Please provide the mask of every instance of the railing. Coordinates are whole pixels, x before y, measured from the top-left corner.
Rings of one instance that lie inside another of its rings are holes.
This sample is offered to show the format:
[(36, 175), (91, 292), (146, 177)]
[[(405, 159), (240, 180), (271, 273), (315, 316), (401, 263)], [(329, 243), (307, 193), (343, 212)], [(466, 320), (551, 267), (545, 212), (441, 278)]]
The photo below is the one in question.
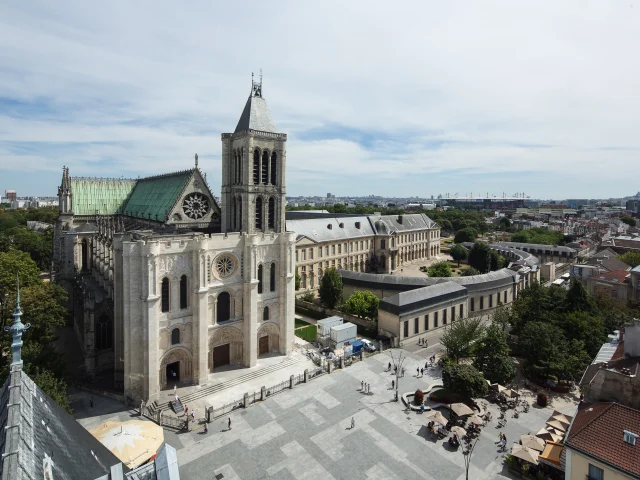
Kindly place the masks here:
[(185, 429), (186, 425), (186, 420), (169, 415), (161, 414), (160, 417), (160, 426), (164, 426), (176, 429), (177, 430), (181, 430)]
[(243, 408), (244, 404), (242, 399), (234, 402), (230, 403), (218, 408), (211, 409), (210, 417), (211, 419), (219, 417), (227, 414), (234, 410), (239, 408)]
[(268, 388), (266, 393), (268, 398), (268, 396), (270, 396), (274, 395), (283, 391), (290, 388), (290, 382), (288, 381), (284, 381), (272, 387)]

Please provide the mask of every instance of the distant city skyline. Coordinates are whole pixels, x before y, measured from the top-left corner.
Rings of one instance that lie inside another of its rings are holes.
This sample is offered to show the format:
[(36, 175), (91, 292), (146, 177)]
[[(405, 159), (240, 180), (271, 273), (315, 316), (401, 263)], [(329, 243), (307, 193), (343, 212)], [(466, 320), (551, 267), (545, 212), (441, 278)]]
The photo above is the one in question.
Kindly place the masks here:
[(265, 3), (255, 5), (196, 3), (187, 8), (170, 2), (85, 4), (10, 1), (0, 4), (0, 43), (4, 55), (0, 73), (0, 189), (16, 189), (19, 195), (55, 196), (64, 164), (72, 176), (139, 177), (191, 168), (195, 152), (214, 192), (220, 194), (220, 134), (234, 130), (250, 88), (251, 71), (264, 73), (264, 94), (278, 129), (288, 134), (287, 194), (348, 195), (425, 196), (459, 192), (525, 192), (533, 198), (617, 198), (638, 191), (640, 141), (635, 130), (640, 121), (640, 65), (633, 60), (640, 30), (640, 15), (626, 3), (569, 1), (527, 5), (503, 0), (460, 6), (439, 2), (404, 3), (404, 16), (384, 4), (361, 2), (311, 4), (284, 1), (276, 7)]

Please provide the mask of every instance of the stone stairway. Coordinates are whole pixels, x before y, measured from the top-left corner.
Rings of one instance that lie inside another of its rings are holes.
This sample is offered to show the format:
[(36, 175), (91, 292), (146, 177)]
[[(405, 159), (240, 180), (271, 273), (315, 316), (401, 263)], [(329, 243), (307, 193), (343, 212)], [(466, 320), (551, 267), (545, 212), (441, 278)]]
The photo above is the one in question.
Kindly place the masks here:
[[(225, 382), (220, 383), (206, 387), (180, 397), (181, 405), (188, 404), (196, 400), (201, 399), (224, 390), (241, 384), (294, 365), (298, 363), (297, 359), (289, 357), (280, 363), (259, 369), (237, 377)], [(155, 414), (158, 412), (173, 411), (171, 401), (159, 402), (157, 400), (148, 406), (150, 413)], [(271, 385), (265, 385), (267, 388)]]

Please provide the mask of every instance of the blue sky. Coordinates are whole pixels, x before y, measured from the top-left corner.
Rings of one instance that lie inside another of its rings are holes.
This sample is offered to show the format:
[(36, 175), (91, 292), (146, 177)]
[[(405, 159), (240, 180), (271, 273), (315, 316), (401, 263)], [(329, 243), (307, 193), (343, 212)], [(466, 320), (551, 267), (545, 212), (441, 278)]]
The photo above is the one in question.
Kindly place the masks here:
[(640, 6), (627, 2), (572, 1), (515, 2), (511, 1), (457, 2), (305, 2), (283, 1), (246, 3), (195, 1), (187, 4), (166, 1), (54, 2), (4, 0), (0, 5), (0, 190), (15, 189), (19, 195), (55, 195), (63, 164), (76, 176), (136, 177), (189, 168), (196, 152), (215, 194), (219, 194), (221, 133), (233, 131), (249, 93), (252, 71), (264, 70), (263, 93), (278, 128), (288, 134), (287, 194), (421, 196), (444, 194), (523, 192), (534, 198), (619, 197), (640, 190), (640, 62), (635, 61), (640, 43)]

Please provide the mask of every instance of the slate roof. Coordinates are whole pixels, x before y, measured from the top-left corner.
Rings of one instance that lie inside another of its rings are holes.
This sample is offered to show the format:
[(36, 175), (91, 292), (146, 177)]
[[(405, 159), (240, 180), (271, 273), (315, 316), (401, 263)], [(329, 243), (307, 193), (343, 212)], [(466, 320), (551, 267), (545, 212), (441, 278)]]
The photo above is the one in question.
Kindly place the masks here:
[(110, 467), (120, 463), (119, 459), (96, 439), (66, 412), (61, 409), (52, 399), (42, 392), (22, 369), (14, 366), (0, 393), (0, 450), (2, 454), (0, 461), (0, 480), (11, 480), (25, 478), (46, 478), (43, 472), (43, 460), (48, 456), (51, 460), (53, 479), (92, 479), (100, 477), (109, 472)]
[(564, 246), (560, 246), (546, 245), (525, 243), (515, 242), (501, 242), (501, 245), (512, 247), (518, 249), (525, 248), (543, 250), (549, 250), (557, 252), (577, 253), (577, 250), (569, 247)]
[(245, 132), (252, 130), (273, 133), (278, 133), (275, 125), (269, 113), (265, 100), (260, 96), (253, 93), (249, 96), (234, 133)]
[(604, 463), (635, 478), (640, 478), (640, 438), (634, 446), (624, 441), (624, 430), (640, 435), (640, 411), (615, 403), (593, 403), (583, 402), (578, 406), (578, 410), (566, 435), (565, 446), (571, 449)]
[(111, 215), (116, 214), (125, 202), (131, 193), (137, 180), (127, 179), (93, 178), (79, 177), (70, 177), (71, 190), (72, 194), (72, 210), (75, 215)]
[(378, 234), (391, 234), (395, 232), (406, 232), (416, 230), (422, 230), (426, 228), (437, 228), (437, 224), (425, 214), (405, 214), (401, 215), (368, 216), (374, 230)]
[(616, 270), (612, 271), (593, 275), (592, 278), (595, 280), (603, 281), (614, 284), (618, 284), (629, 283), (627, 277), (630, 273), (627, 271)]
[(153, 220), (165, 221), (168, 213), (175, 205), (194, 173), (195, 169), (192, 169), (158, 176), (143, 178), (138, 180), (130, 196), (122, 210), (124, 214), (134, 217), (143, 218), (149, 218)]
[[(286, 220), (286, 230), (296, 232), (298, 239), (305, 237), (317, 242), (322, 242), (363, 237), (373, 237), (374, 233), (367, 216), (359, 216), (355, 217), (336, 217), (305, 219)], [(360, 225), (360, 229), (355, 226), (358, 221)], [(331, 224), (331, 228), (327, 227)]]
[(467, 289), (454, 282), (445, 282), (400, 293), (383, 298), (380, 302), (379, 309), (399, 315), (408, 313), (419, 310), (453, 300), (466, 299), (468, 295)]

